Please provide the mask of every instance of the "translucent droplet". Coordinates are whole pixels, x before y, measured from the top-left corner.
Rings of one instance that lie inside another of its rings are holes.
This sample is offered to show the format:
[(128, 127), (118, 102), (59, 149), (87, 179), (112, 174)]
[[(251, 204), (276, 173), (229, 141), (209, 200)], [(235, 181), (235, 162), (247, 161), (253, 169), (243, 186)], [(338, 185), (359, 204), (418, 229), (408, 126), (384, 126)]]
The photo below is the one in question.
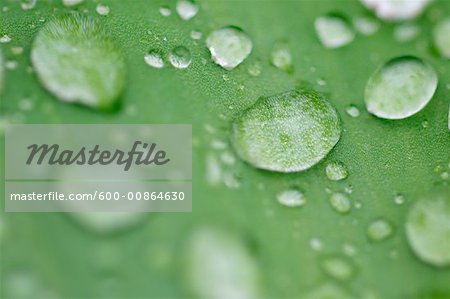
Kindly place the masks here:
[(399, 205), (401, 205), (405, 202), (405, 198), (404, 195), (400, 194), (397, 194), (394, 198), (394, 202)]
[(328, 163), (326, 167), (326, 175), (328, 179), (335, 181), (337, 181), (345, 179), (348, 177), (348, 171), (346, 167), (342, 162), (337, 161), (333, 161), (329, 163)]
[(105, 32), (94, 19), (74, 13), (69, 15), (47, 22), (38, 33), (34, 41), (31, 52), (31, 59), (36, 72), (42, 84), (62, 101), (71, 102), (77, 102), (95, 108), (109, 108), (113, 106), (124, 89), (126, 68), (124, 58), (121, 52), (107, 36)]
[(330, 204), (337, 212), (342, 213), (347, 213), (350, 211), (351, 207), (351, 202), (348, 197), (344, 193), (336, 192), (331, 195), (329, 200)]
[(223, 177), (223, 181), (225, 186), (231, 189), (238, 189), (241, 185), (240, 177), (238, 177), (235, 173), (231, 172), (226, 172)]
[(425, 120), (425, 122), (424, 120), (421, 124), (423, 128), (428, 128), (430, 124), (429, 123), (429, 122)]
[(105, 16), (109, 14), (110, 12), (110, 8), (107, 6), (102, 4), (98, 4), (96, 7), (96, 12), (100, 15)]
[(261, 63), (258, 61), (256, 61), (248, 66), (248, 72), (251, 76), (256, 77), (260, 75), (262, 70)]
[(360, 116), (360, 112), (359, 108), (353, 105), (349, 105), (346, 109), (346, 113), (350, 116), (355, 118)]
[(291, 52), (287, 46), (287, 45), (283, 44), (279, 43), (281, 44), (276, 44), (271, 53), (270, 60), (271, 64), (280, 69), (281, 70), (288, 72), (292, 72), (293, 69)]
[(34, 8), (36, 4), (37, 0), (30, 0), (28, 1), (22, 2), (21, 4), (21, 8), (24, 10), (30, 10)]
[(193, 40), (197, 40), (201, 39), (202, 35), (203, 34), (199, 31), (194, 30), (192, 31), (191, 31), (190, 35)]
[(289, 207), (298, 207), (302, 206), (306, 203), (306, 199), (304, 195), (300, 190), (294, 189), (287, 189), (278, 194), (277, 197), (278, 202), (283, 205)]
[(409, 213), (405, 227), (408, 242), (414, 253), (424, 262), (436, 266), (444, 267), (450, 265), (450, 203), (448, 194), (446, 195), (433, 195), (429, 199), (417, 201)]
[(336, 14), (329, 14), (324, 16), (317, 18), (315, 22), (315, 28), (319, 39), (323, 45), (327, 48), (338, 48), (346, 45), (353, 41), (355, 34), (351, 26), (347, 20), (343, 16)]
[(6, 34), (0, 37), (0, 43), (7, 43), (11, 42), (12, 39), (7, 35)]
[(217, 185), (221, 182), (222, 178), (222, 170), (219, 162), (216, 156), (211, 154), (206, 157), (206, 165), (205, 178), (208, 183), (213, 186)]
[(443, 180), (448, 180), (450, 176), (449, 172), (445, 171), (446, 172), (442, 172), (440, 176)]
[(169, 55), (169, 60), (172, 66), (178, 69), (184, 69), (188, 67), (191, 63), (191, 54), (189, 50), (186, 47), (182, 46), (178, 46), (171, 51)]
[(342, 250), (346, 256), (352, 257), (356, 255), (357, 253), (357, 249), (352, 244), (348, 243), (344, 243), (342, 246)]
[(69, 7), (77, 5), (82, 3), (83, 2), (85, 1), (83, 0), (62, 0), (64, 6)]
[(229, 152), (223, 152), (220, 156), (220, 161), (226, 165), (231, 165), (235, 164), (236, 160), (235, 156)]
[(415, 1), (407, 0), (361, 0), (364, 5), (368, 8), (375, 12), (378, 17), (384, 20), (403, 20), (412, 19), (420, 15), (431, 0), (413, 0)]
[(186, 255), (186, 260), (185, 281), (194, 298), (205, 299), (217, 299), (236, 298), (255, 299), (260, 298), (259, 272), (255, 260), (249, 251), (239, 239), (220, 230), (208, 229), (203, 229), (194, 233), (189, 240), (188, 245), (185, 251)]
[(380, 241), (387, 238), (388, 237), (393, 233), (393, 228), (391, 224), (387, 221), (384, 219), (378, 219), (374, 221), (368, 226), (367, 233), (368, 236), (371, 240), (376, 241)]
[(323, 248), (322, 241), (320, 239), (316, 238), (311, 238), (309, 242), (309, 246), (315, 251), (319, 251)]
[(424, 108), (432, 98), (437, 87), (438, 79), (437, 75), (433, 68), (427, 63), (418, 58), (410, 56), (405, 56), (392, 59), (375, 71), (367, 83), (365, 91), (365, 101), (367, 109), (369, 112), (381, 118), (390, 119), (403, 119), (415, 114)]
[(443, 57), (449, 59), (450, 57), (450, 18), (447, 18), (436, 25), (433, 30), (433, 38), (434, 44), (437, 49)]
[(189, 20), (195, 16), (198, 12), (199, 11), (199, 7), (195, 0), (178, 0), (176, 6), (176, 10), (181, 19), (185, 20)]
[(155, 49), (151, 49), (144, 57), (144, 60), (146, 64), (154, 68), (158, 68), (159, 69), (164, 67), (165, 66), (164, 61), (162, 57), (161, 51)]
[(170, 8), (169, 8), (166, 6), (161, 6), (159, 10), (160, 14), (165, 17), (167, 17), (171, 15), (171, 11)]
[(18, 62), (14, 60), (9, 60), (5, 62), (5, 69), (10, 70), (15, 70), (17, 68), (18, 64)]
[(334, 278), (340, 280), (347, 280), (351, 278), (354, 274), (355, 270), (352, 264), (351, 265), (349, 261), (340, 257), (328, 257), (324, 259), (323, 259), (321, 263), (321, 266), (325, 272), (325, 273)]
[(225, 69), (232, 70), (245, 60), (250, 54), (252, 50), (252, 42), (249, 36), (240, 28), (233, 26), (227, 26), (214, 31), (206, 38), (206, 44), (211, 54), (213, 61)]
[(267, 97), (262, 97), (251, 107), (233, 122), (231, 141), (238, 155), (245, 161), (257, 168), (281, 172), (295, 172), (307, 169), (314, 165), (326, 156), (340, 139), (341, 129), (338, 114), (331, 104), (322, 96), (310, 90), (301, 89), (294, 91), (290, 91)]
[(367, 16), (360, 16), (362, 17), (358, 17), (354, 18), (353, 23), (354, 26), (358, 32), (364, 35), (369, 36), (374, 34), (378, 31), (380, 27), (380, 22), (375, 19), (371, 17)]
[(420, 33), (420, 28), (417, 24), (407, 22), (409, 23), (404, 23), (396, 25), (394, 29), (394, 37), (397, 41), (402, 43), (404, 42), (408, 42), (414, 40)]

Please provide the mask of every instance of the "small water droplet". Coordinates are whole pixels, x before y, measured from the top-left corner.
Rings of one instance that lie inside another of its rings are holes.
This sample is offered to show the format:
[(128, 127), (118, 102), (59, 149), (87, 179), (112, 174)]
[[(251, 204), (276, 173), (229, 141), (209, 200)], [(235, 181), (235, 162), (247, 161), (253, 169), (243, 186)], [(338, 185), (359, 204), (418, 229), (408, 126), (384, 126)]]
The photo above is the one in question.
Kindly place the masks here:
[(34, 8), (36, 4), (37, 0), (27, 0), (29, 1), (25, 1), (21, 3), (21, 8), (24, 10), (30, 10)]
[(188, 67), (191, 63), (191, 54), (189, 50), (186, 47), (182, 46), (178, 46), (171, 51), (169, 55), (169, 60), (172, 66), (178, 69), (184, 69)]
[(349, 243), (344, 243), (342, 246), (342, 250), (346, 256), (352, 257), (356, 255), (357, 254), (357, 250), (356, 247)]
[(159, 10), (160, 14), (165, 17), (167, 17), (171, 15), (171, 11), (169, 7), (165, 6), (161, 6)]
[(18, 62), (13, 60), (9, 60), (5, 62), (5, 69), (9, 70), (13, 70), (17, 69), (18, 63)]
[(289, 207), (298, 207), (302, 206), (306, 203), (306, 199), (304, 195), (304, 193), (299, 190), (295, 189), (287, 189), (278, 194), (277, 197), (278, 202), (283, 205)]
[(403, 119), (415, 114), (424, 108), (431, 99), (437, 87), (438, 81), (437, 75), (433, 68), (427, 63), (417, 57), (407, 56), (392, 59), (375, 71), (367, 83), (365, 91), (365, 101), (367, 109), (369, 112), (381, 118), (390, 119)]
[(109, 14), (110, 12), (110, 8), (107, 6), (103, 4), (98, 4), (96, 7), (96, 12), (100, 15), (105, 16)]
[(404, 20), (413, 19), (421, 14), (425, 8), (431, 1), (427, 0), (416, 0), (412, 1), (406, 0), (362, 0), (362, 3), (369, 9), (375, 12), (378, 17), (384, 20)]
[(350, 211), (351, 207), (351, 202), (349, 198), (344, 193), (336, 192), (331, 195), (329, 200), (330, 204), (337, 212), (342, 213), (347, 213)]
[(63, 0), (63, 5), (67, 7), (75, 6), (76, 5), (80, 4), (85, 0)]
[[(450, 38), (449, 40), (450, 33), (450, 18), (447, 18), (440, 22), (434, 27), (433, 32), (433, 41), (435, 46), (441, 55), (445, 58), (450, 58)], [(450, 84), (446, 87), (450, 89)]]
[(262, 71), (261, 63), (259, 61), (255, 61), (255, 62), (249, 65), (248, 68), (248, 72), (251, 76), (256, 77), (260, 75)]
[(220, 160), (226, 165), (232, 165), (236, 162), (236, 158), (235, 157), (232, 153), (228, 152), (223, 152), (220, 156)]
[(33, 102), (29, 99), (26, 98), (19, 101), (19, 105), (18, 105), (20, 110), (25, 111), (30, 111), (33, 107), (34, 106)]
[(424, 262), (435, 266), (442, 267), (450, 265), (450, 205), (448, 193), (445, 195), (432, 195), (427, 199), (417, 201), (412, 208), (409, 213), (405, 227), (408, 242), (414, 253)]
[(342, 162), (337, 161), (333, 161), (329, 163), (328, 163), (326, 167), (326, 175), (329, 180), (337, 181), (346, 179), (348, 176), (348, 171), (346, 167)]
[(355, 118), (360, 116), (360, 112), (359, 108), (354, 105), (349, 105), (346, 109), (346, 113), (350, 116)]
[(159, 69), (164, 67), (165, 65), (162, 56), (161, 51), (155, 49), (151, 49), (144, 57), (144, 60), (146, 64), (154, 68), (155, 68)]
[(414, 23), (406, 22), (408, 23), (403, 23), (399, 24), (394, 27), (394, 37), (397, 41), (402, 43), (411, 41), (415, 39), (420, 33), (420, 26)]
[(11, 48), (11, 52), (12, 54), (17, 56), (22, 54), (24, 49), (23, 48), (23, 47), (16, 46), (18, 47), (13, 47)]
[(347, 185), (349, 186), (346, 186), (344, 190), (346, 192), (344, 193), (351, 194), (353, 191), (353, 186), (351, 185)]
[(124, 89), (126, 68), (125, 61), (122, 53), (108, 37), (105, 31), (93, 18), (83, 16), (77, 13), (56, 18), (46, 23), (39, 31), (32, 45), (31, 56), (32, 63), (41, 82), (47, 89), (61, 100), (67, 102), (77, 102), (94, 108), (109, 109), (115, 104)]
[(428, 128), (429, 126), (429, 122), (425, 120), (425, 122), (424, 120), (421, 124), (423, 128)]
[(270, 56), (270, 63), (279, 69), (285, 71), (289, 73), (293, 71), (292, 58), (291, 53), (287, 45), (283, 43), (279, 43), (274, 46)]
[(323, 79), (317, 79), (316, 82), (318, 86), (325, 86), (327, 85), (327, 81)]
[(355, 34), (352, 28), (347, 19), (342, 16), (338, 14), (329, 14), (320, 17), (316, 19), (315, 24), (315, 28), (319, 39), (323, 45), (327, 48), (337, 48), (342, 47), (348, 44), (353, 41)]
[(250, 55), (253, 46), (250, 37), (240, 28), (233, 26), (227, 26), (214, 31), (206, 38), (206, 44), (211, 54), (213, 61), (225, 69), (232, 70), (240, 64)]
[(404, 195), (400, 194), (398, 194), (394, 197), (394, 201), (397, 205), (401, 205), (405, 202), (405, 198)]
[(227, 144), (224, 141), (215, 139), (211, 141), (211, 147), (214, 149), (219, 150), (223, 150), (227, 148)]
[(202, 33), (200, 31), (194, 30), (192, 32), (191, 30), (190, 37), (194, 40), (200, 40), (202, 36)]
[(232, 123), (232, 143), (239, 157), (257, 168), (281, 172), (295, 172), (305, 170), (316, 164), (328, 154), (340, 138), (341, 130), (339, 118), (336, 111), (324, 97), (310, 90), (301, 89), (261, 98)]
[(440, 176), (443, 180), (448, 180), (450, 175), (449, 176), (449, 172), (445, 171), (446, 172), (442, 172)]
[(226, 172), (223, 177), (223, 181), (225, 186), (231, 189), (238, 189), (241, 185), (240, 179), (236, 174), (231, 172)]
[(390, 236), (393, 232), (393, 227), (389, 222), (384, 219), (380, 218), (371, 222), (367, 229), (367, 234), (370, 239), (374, 241), (380, 241), (385, 239)]
[(311, 238), (309, 241), (309, 245), (314, 251), (318, 251), (322, 250), (323, 246), (322, 241), (320, 239), (316, 238)]
[(222, 77), (223, 80), (225, 81), (229, 81), (230, 78), (229, 77), (227, 74), (223, 74)]
[(181, 19), (185, 20), (189, 20), (195, 16), (198, 12), (199, 11), (199, 7), (195, 0), (178, 0), (176, 6), (176, 10)]
[(7, 35), (6, 34), (0, 37), (0, 43), (7, 43), (11, 42), (12, 39)]
[(380, 26), (380, 25), (379, 21), (371, 17), (367, 16), (361, 16), (353, 19), (353, 24), (357, 31), (362, 34), (366, 36), (369, 36), (374, 34), (379, 30)]
[(206, 165), (205, 178), (207, 182), (211, 185), (215, 186), (221, 183), (222, 177), (222, 170), (219, 162), (216, 156), (212, 154), (209, 154), (206, 158)]
[(355, 271), (354, 266), (350, 262), (343, 258), (339, 257), (326, 257), (321, 262), (321, 266), (325, 273), (334, 278), (340, 280), (349, 280), (353, 276)]

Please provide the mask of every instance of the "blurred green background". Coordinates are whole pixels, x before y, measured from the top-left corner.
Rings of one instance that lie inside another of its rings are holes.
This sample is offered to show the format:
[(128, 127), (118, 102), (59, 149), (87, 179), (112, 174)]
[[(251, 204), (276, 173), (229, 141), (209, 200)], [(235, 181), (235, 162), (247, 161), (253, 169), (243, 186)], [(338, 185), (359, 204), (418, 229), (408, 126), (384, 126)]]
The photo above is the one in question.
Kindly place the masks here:
[[(118, 123), (134, 124), (189, 123), (193, 125), (194, 154), (193, 161), (193, 213), (147, 213), (117, 226), (113, 215), (101, 215), (107, 226), (61, 213), (2, 213), (0, 217), (1, 281), (0, 298), (200, 298), (212, 288), (224, 291), (217, 298), (322, 298), (317, 294), (331, 292), (331, 298), (450, 298), (450, 269), (429, 266), (418, 259), (407, 244), (404, 229), (407, 213), (414, 202), (437, 190), (450, 197), (449, 183), (440, 176), (449, 166), (450, 142), (448, 124), (450, 61), (439, 57), (431, 45), (431, 29), (441, 19), (450, 16), (450, 1), (434, 1), (416, 22), (422, 31), (412, 41), (401, 43), (394, 38), (395, 23), (382, 23), (379, 31), (371, 36), (357, 35), (352, 43), (340, 49), (326, 49), (319, 42), (314, 30), (314, 19), (329, 12), (341, 12), (349, 18), (371, 15), (358, 1), (199, 1), (200, 10), (192, 20), (182, 21), (175, 11), (175, 1), (102, 0), (110, 9), (108, 16), (99, 16), (94, 9), (99, 1), (86, 0), (73, 8), (64, 7), (60, 0), (38, 0), (34, 9), (22, 10), (20, 0), (0, 0), (0, 36), (7, 34), (13, 40), (0, 46), (6, 61), (16, 61), (18, 67), (5, 71), (5, 84), (1, 99), (1, 123), (53, 124)], [(257, 170), (237, 159), (230, 165), (223, 162), (223, 155), (234, 155), (229, 143), (230, 121), (260, 97), (292, 89), (305, 82), (327, 95), (340, 114), (343, 125), (342, 139), (321, 163), (302, 173), (280, 174)], [(51, 17), (74, 9), (96, 18), (125, 54), (128, 70), (126, 88), (117, 112), (105, 113), (60, 102), (43, 88), (30, 68), (30, 48), (36, 33)], [(382, 120), (368, 114), (364, 107), (364, 87), (371, 73), (381, 64), (393, 57), (407, 54), (416, 55), (428, 61), (438, 73), (440, 82), (434, 98), (421, 112), (407, 119), (394, 121)], [(251, 55), (236, 69), (228, 72), (212, 62), (204, 41), (210, 31), (227, 25), (237, 25), (250, 35), (254, 46)], [(169, 67), (158, 70), (145, 65), (143, 57), (150, 49), (158, 48), (166, 52), (179, 45), (187, 47), (192, 53), (192, 63), (185, 71)], [(287, 43), (293, 58), (293, 72), (289, 74), (272, 66), (268, 60), (276, 42)], [(362, 205), (344, 216), (329, 207), (329, 191), (352, 190), (349, 199)], [(394, 224), (394, 233), (387, 239), (377, 243), (369, 241), (366, 235), (367, 226), (380, 216)], [(353, 270), (353, 276), (343, 280), (335, 279), (322, 269), (322, 261), (329, 256), (342, 258)], [(278, 193), (293, 186), (304, 192), (307, 203), (298, 209), (281, 206), (276, 199)], [(349, 178), (340, 182), (330, 182), (325, 175), (326, 162), (341, 160), (349, 169)], [(204, 266), (191, 254), (202, 240), (210, 245), (204, 251)], [(351, 103), (361, 110), (359, 118), (352, 118), (344, 111)], [(248, 67), (259, 62), (263, 70), (257, 78), (248, 74)], [(158, 9), (165, 5), (173, 11), (169, 17), (163, 17)], [(394, 203), (396, 194), (403, 194), (407, 202), (401, 206)], [(190, 281), (197, 275), (206, 279), (200, 288)], [(311, 239), (319, 240), (322, 248), (318, 251), (310, 247)], [(204, 34), (199, 41), (190, 38), (192, 29)], [(355, 249), (355, 255), (345, 256), (345, 243)], [(10, 48), (19, 46), (25, 48), (22, 54), (14, 55)], [(214, 261), (230, 264), (232, 269), (215, 266)], [(30, 109), (23, 109), (23, 100), (32, 103)], [(239, 273), (248, 273), (254, 280), (240, 277)], [(3, 153), (0, 162), (4, 170)]]

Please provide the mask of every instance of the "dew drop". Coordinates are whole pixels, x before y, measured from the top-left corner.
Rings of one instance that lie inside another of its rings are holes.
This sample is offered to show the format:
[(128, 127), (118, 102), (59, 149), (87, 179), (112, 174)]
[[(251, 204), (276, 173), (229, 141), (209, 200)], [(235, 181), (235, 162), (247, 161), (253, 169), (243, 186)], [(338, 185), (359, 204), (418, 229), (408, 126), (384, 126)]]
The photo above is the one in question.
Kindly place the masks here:
[(94, 19), (73, 13), (64, 17), (55, 19), (46, 23), (38, 33), (34, 41), (31, 52), (32, 63), (41, 82), (47, 89), (61, 100), (67, 102), (77, 102), (95, 108), (109, 108), (113, 106), (124, 89), (126, 68), (124, 58), (121, 52), (107, 36), (105, 32)]
[(314, 251), (318, 251), (322, 250), (323, 246), (322, 241), (320, 239), (316, 238), (311, 238), (309, 241), (309, 245)]
[(447, 18), (436, 25), (433, 30), (433, 38), (434, 44), (437, 49), (441, 55), (445, 58), (450, 59), (450, 37), (449, 39), (450, 33), (450, 18)]
[(374, 241), (380, 241), (385, 239), (390, 236), (393, 232), (393, 228), (391, 224), (387, 221), (383, 219), (378, 219), (370, 223), (370, 224), (367, 229), (367, 234), (370, 239)]
[(85, 1), (83, 0), (64, 0), (62, 1), (64, 6), (68, 7), (75, 6), (82, 3), (83, 2)]
[(375, 19), (371, 17), (365, 16), (360, 16), (362, 17), (357, 17), (353, 19), (353, 24), (356, 30), (360, 33), (366, 36), (370, 36), (374, 34), (378, 31), (380, 27), (380, 22)]
[(390, 119), (403, 119), (415, 114), (424, 108), (431, 99), (437, 87), (438, 79), (436, 72), (429, 64), (418, 58), (410, 56), (405, 56), (392, 59), (375, 71), (370, 78), (366, 86), (365, 93), (365, 101), (367, 110), (371, 113), (381, 118)]
[(362, 3), (369, 9), (375, 12), (378, 17), (384, 20), (405, 20), (412, 19), (420, 15), (431, 0), (416, 0), (412, 1), (410, 0), (362, 0)]
[(320, 17), (316, 19), (315, 24), (315, 28), (319, 39), (323, 45), (327, 48), (337, 48), (342, 47), (348, 44), (353, 41), (355, 34), (349, 23), (343, 16), (336, 14), (329, 14)]
[(405, 202), (405, 198), (404, 195), (400, 194), (398, 194), (394, 197), (394, 201), (397, 205), (401, 205)]
[(448, 196), (434, 196), (426, 200), (417, 201), (412, 208), (409, 213), (405, 227), (408, 242), (414, 253), (424, 262), (432, 265), (441, 267), (450, 265), (450, 204)]
[(179, 46), (175, 48), (169, 53), (169, 60), (172, 66), (178, 69), (184, 69), (188, 67), (191, 63), (191, 54), (189, 50), (185, 47), (183, 46)]
[(349, 280), (354, 274), (355, 270), (352, 264), (347, 260), (340, 257), (327, 257), (321, 261), (321, 266), (327, 275), (339, 280)]
[(442, 172), (440, 176), (442, 178), (440, 179), (447, 180), (448, 180), (450, 176), (449, 172), (445, 171), (446, 172)]
[(144, 60), (146, 64), (154, 68), (155, 68), (159, 69), (164, 67), (165, 66), (164, 61), (162, 57), (161, 51), (155, 49), (152, 49), (144, 56)]
[(34, 8), (36, 4), (37, 0), (29, 0), (21, 3), (21, 8), (24, 10), (30, 10)]
[(24, 50), (23, 47), (13, 47), (12, 46), (11, 51), (12, 54), (17, 56), (22, 54)]
[(277, 201), (281, 204), (288, 207), (298, 207), (303, 206), (306, 202), (306, 197), (305, 199), (304, 193), (299, 190), (295, 189), (288, 189), (283, 191), (277, 195)]
[(12, 39), (7, 35), (6, 34), (0, 37), (0, 43), (7, 43), (11, 42)]
[(255, 260), (243, 242), (235, 237), (225, 232), (215, 229), (205, 228), (197, 231), (191, 236), (185, 251), (186, 256), (185, 271), (185, 281), (187, 286), (195, 298), (207, 299), (244, 298), (253, 299), (260, 298), (259, 272)]
[(357, 253), (357, 249), (352, 244), (348, 243), (344, 243), (342, 246), (342, 250), (346, 256), (352, 257), (356, 255)]
[(317, 93), (306, 89), (300, 89), (258, 99), (255, 104), (245, 111), (233, 122), (231, 141), (239, 157), (253, 166), (257, 168), (280, 172), (298, 172), (309, 168), (316, 164), (326, 156), (340, 139), (341, 129), (339, 118), (335, 109), (324, 97)]
[(110, 12), (110, 8), (107, 6), (103, 4), (98, 4), (96, 7), (96, 12), (100, 15), (105, 16), (109, 14)]
[(346, 113), (350, 116), (354, 118), (358, 117), (360, 116), (360, 112), (359, 108), (354, 105), (349, 105), (346, 109)]
[(199, 11), (199, 7), (195, 0), (178, 0), (176, 6), (176, 10), (181, 19), (185, 20), (189, 20), (195, 16), (198, 12)]
[(193, 30), (192, 32), (191, 30), (190, 37), (194, 40), (200, 40), (202, 36), (202, 33), (199, 31)]
[(415, 39), (420, 33), (420, 26), (414, 23), (401, 23), (403, 24), (398, 24), (394, 29), (394, 38), (399, 42), (403, 43), (411, 41)]
[(348, 171), (345, 165), (341, 162), (338, 161), (334, 161), (327, 164), (325, 172), (326, 172), (326, 175), (329, 180), (338, 181), (346, 179), (348, 176)]
[(209, 154), (206, 158), (206, 165), (205, 178), (207, 182), (211, 185), (215, 186), (217, 185), (221, 182), (222, 178), (222, 170), (219, 162), (216, 156), (212, 154)]
[(9, 70), (13, 70), (17, 69), (18, 63), (18, 62), (13, 60), (9, 60), (5, 62), (5, 69)]
[(260, 75), (262, 71), (261, 63), (258, 61), (256, 61), (248, 66), (248, 72), (251, 76), (256, 77)]
[(233, 26), (227, 26), (214, 31), (206, 38), (206, 44), (211, 54), (211, 56), (214, 62), (227, 70), (232, 70), (240, 64), (250, 55), (253, 46), (250, 37), (240, 28)]
[(422, 121), (421, 126), (424, 128), (428, 128), (430, 124), (429, 123), (429, 122), (425, 120), (426, 121)]
[(171, 15), (171, 11), (170, 8), (169, 8), (166, 6), (161, 6), (159, 10), (160, 14), (165, 17), (167, 17)]
[(291, 53), (287, 45), (283, 44), (277, 44), (273, 49), (270, 56), (270, 61), (272, 65), (273, 65), (279, 69), (285, 71), (289, 73), (293, 71), (292, 58)]
[(343, 214), (349, 212), (351, 208), (351, 202), (348, 197), (344, 193), (336, 192), (331, 195), (329, 201), (331, 206), (338, 212)]

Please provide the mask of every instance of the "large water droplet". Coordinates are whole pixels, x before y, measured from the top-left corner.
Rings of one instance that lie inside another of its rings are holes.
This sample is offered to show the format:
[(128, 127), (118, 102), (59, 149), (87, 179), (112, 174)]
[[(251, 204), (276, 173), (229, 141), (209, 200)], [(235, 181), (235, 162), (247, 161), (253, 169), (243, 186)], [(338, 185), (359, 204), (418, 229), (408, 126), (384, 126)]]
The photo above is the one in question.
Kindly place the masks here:
[(160, 51), (155, 49), (151, 49), (144, 57), (144, 60), (146, 64), (154, 68), (163, 68), (165, 64)]
[(273, 49), (271, 53), (270, 60), (271, 64), (280, 69), (287, 72), (292, 72), (293, 67), (292, 64), (292, 58), (291, 53), (287, 45), (280, 43), (282, 44), (276, 44)]
[(440, 196), (435, 196), (427, 200), (422, 200), (415, 203), (408, 216), (406, 224), (406, 233), (408, 242), (414, 253), (423, 261), (429, 264), (437, 266), (450, 266), (450, 204), (448, 195)]
[(188, 67), (190, 65), (191, 61), (191, 54), (189, 50), (186, 47), (182, 46), (178, 46), (171, 51), (169, 55), (169, 60), (172, 66), (178, 69), (184, 69)]
[(212, 32), (206, 39), (206, 44), (210, 51), (213, 61), (229, 71), (234, 68), (244, 61), (248, 57), (252, 50), (252, 42), (249, 36), (240, 28), (233, 26), (227, 26)]
[(342, 180), (348, 177), (348, 171), (346, 167), (342, 162), (337, 161), (333, 161), (329, 163), (328, 163), (326, 167), (326, 175), (330, 180), (337, 181)]
[(368, 8), (375, 12), (378, 17), (385, 20), (403, 20), (412, 19), (420, 15), (430, 1), (430, 0), (370, 0), (361, 0), (364, 5)]
[(277, 199), (279, 203), (288, 207), (298, 207), (303, 205), (306, 203), (306, 199), (304, 195), (300, 190), (294, 189), (287, 189), (289, 190), (285, 190), (277, 195)]
[(393, 233), (393, 227), (389, 222), (384, 219), (377, 219), (370, 223), (370, 224), (367, 229), (367, 234), (370, 239), (374, 241), (380, 241), (387, 238), (388, 237)]
[(176, 6), (176, 10), (181, 19), (185, 20), (189, 20), (195, 16), (198, 13), (199, 7), (195, 0), (178, 0)]
[(342, 213), (346, 213), (350, 211), (351, 207), (351, 202), (345, 193), (336, 192), (331, 195), (329, 200), (331, 205), (337, 212)]
[(418, 58), (410, 56), (405, 56), (392, 59), (375, 71), (370, 78), (366, 86), (365, 93), (365, 101), (367, 109), (369, 112), (381, 118), (390, 119), (402, 119), (415, 114), (425, 107), (432, 97), (436, 89), (438, 81), (437, 75), (433, 68), (427, 63)]
[(353, 275), (355, 271), (354, 267), (353, 266), (350, 262), (343, 258), (339, 257), (328, 257), (324, 259), (323, 259), (321, 263), (321, 265), (324, 271), (329, 275), (336, 279), (341, 280), (346, 280), (350, 279)]
[(315, 28), (319, 39), (324, 46), (328, 48), (338, 48), (346, 45), (353, 41), (355, 34), (349, 22), (342, 16), (338, 14), (330, 14), (317, 18), (315, 22)]
[(241, 158), (255, 167), (263, 169), (281, 172), (295, 172), (307, 169), (314, 165), (326, 156), (340, 139), (341, 129), (338, 113), (324, 97), (310, 90), (301, 89), (297, 91), (290, 91), (267, 97), (262, 97), (252, 106), (233, 122), (231, 140), (236, 151)]
[(34, 41), (31, 53), (31, 58), (36, 72), (42, 84), (62, 101), (71, 102), (77, 102), (95, 108), (109, 108), (114, 105), (123, 90), (125, 83), (125, 62), (122, 54), (107, 36), (104, 30), (91, 18), (85, 17), (75, 13), (70, 15), (47, 22), (37, 35)]
[(450, 37), (449, 39), (450, 33), (450, 18), (447, 18), (436, 25), (433, 30), (433, 38), (434, 44), (442, 56), (448, 59), (450, 58)]
[(186, 281), (189, 288), (195, 297), (201, 299), (217, 299), (238, 298), (253, 299), (260, 298), (259, 293), (259, 273), (255, 262), (249, 251), (240, 240), (222, 231), (209, 229), (204, 229), (198, 231), (192, 235), (186, 251), (187, 258)]

